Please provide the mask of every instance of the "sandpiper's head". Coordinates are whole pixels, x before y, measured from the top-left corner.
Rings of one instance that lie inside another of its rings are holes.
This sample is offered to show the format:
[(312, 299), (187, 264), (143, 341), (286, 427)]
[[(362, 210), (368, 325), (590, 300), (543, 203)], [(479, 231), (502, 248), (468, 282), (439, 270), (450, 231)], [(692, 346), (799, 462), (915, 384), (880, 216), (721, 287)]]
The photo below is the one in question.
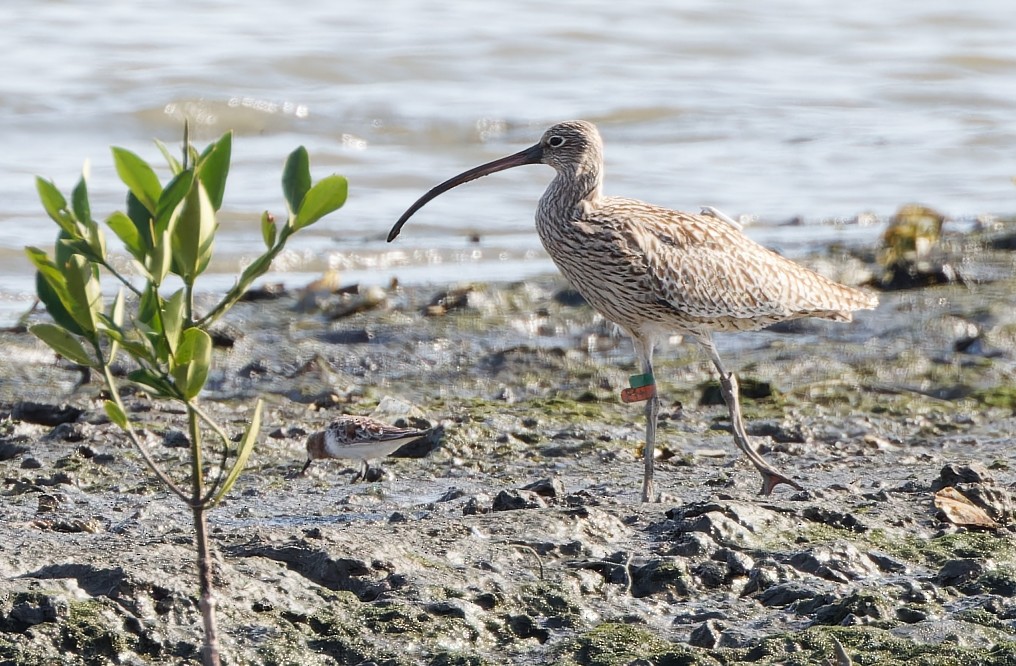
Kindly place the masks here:
[(394, 240), (410, 217), (432, 199), (457, 186), (489, 174), (523, 165), (544, 163), (553, 167), (559, 172), (577, 172), (587, 168), (597, 168), (602, 160), (602, 142), (594, 124), (579, 120), (558, 123), (545, 132), (539, 143), (515, 154), (476, 167), (447, 180), (431, 189), (406, 210), (392, 228), (387, 238), (389, 243)]
[(309, 461), (328, 457), (325, 448), (325, 434), (322, 430), (309, 435), (306, 441), (306, 448)]

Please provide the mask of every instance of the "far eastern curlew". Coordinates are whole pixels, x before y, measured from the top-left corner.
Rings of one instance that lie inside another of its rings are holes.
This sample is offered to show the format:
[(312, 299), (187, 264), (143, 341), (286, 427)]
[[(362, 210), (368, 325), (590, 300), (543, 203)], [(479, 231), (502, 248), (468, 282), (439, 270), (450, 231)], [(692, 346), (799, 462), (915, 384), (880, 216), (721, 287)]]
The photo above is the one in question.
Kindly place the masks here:
[(849, 322), (853, 310), (875, 308), (877, 297), (830, 280), (759, 245), (743, 234), (738, 224), (709, 207), (698, 214), (673, 211), (636, 200), (602, 196), (603, 163), (601, 138), (595, 126), (587, 121), (567, 121), (547, 129), (539, 143), (516, 154), (475, 167), (432, 188), (404, 213), (387, 236), (392, 242), (408, 219), (427, 202), (455, 186), (508, 168), (540, 163), (552, 166), (557, 174), (539, 201), (535, 224), (543, 245), (561, 272), (596, 310), (630, 334), (645, 374), (631, 377), (631, 388), (621, 393), (626, 402), (646, 400), (647, 420), (642, 501), (654, 501), (653, 461), (659, 400), (655, 388), (652, 360), (656, 343), (674, 333), (691, 336), (705, 349), (719, 374), (722, 393), (729, 410), (734, 441), (762, 476), (762, 494), (767, 495), (781, 482), (800, 490), (800, 485), (767, 463), (749, 442), (741, 415), (736, 377), (725, 370), (711, 337), (712, 332), (755, 330), (783, 321), (807, 317)]

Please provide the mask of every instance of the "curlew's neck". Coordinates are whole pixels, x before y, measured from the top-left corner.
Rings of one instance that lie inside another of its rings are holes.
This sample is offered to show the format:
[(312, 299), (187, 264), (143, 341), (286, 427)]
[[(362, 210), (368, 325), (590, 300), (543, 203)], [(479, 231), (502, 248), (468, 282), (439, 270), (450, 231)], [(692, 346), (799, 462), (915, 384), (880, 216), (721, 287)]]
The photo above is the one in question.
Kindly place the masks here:
[(596, 160), (585, 160), (577, 164), (558, 168), (557, 173), (540, 200), (538, 212), (549, 221), (570, 219), (578, 209), (585, 209), (584, 204), (594, 204), (602, 197), (602, 165)]

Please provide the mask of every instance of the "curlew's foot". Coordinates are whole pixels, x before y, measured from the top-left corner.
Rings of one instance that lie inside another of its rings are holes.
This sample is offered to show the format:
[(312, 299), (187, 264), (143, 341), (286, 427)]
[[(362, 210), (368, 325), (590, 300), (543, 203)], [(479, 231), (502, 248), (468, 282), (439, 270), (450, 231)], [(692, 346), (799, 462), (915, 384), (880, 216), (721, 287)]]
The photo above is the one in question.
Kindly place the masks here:
[(760, 495), (765, 496), (769, 496), (775, 487), (781, 484), (786, 484), (799, 491), (804, 491), (803, 487), (795, 481), (772, 469), (766, 470), (759, 469), (762, 480), (762, 486), (760, 491)]

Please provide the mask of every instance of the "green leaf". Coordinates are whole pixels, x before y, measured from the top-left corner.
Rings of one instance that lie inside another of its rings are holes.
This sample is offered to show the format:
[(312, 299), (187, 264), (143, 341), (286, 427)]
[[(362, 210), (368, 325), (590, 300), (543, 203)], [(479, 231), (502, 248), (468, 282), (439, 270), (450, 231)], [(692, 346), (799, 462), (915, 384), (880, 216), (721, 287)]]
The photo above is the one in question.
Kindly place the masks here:
[(61, 230), (62, 237), (57, 242), (55, 248), (57, 256), (56, 265), (64, 265), (69, 258), (74, 255), (81, 255), (90, 260), (95, 258), (94, 252), (88, 242), (83, 239), (77, 239), (67, 238)]
[(261, 221), (261, 228), (263, 239), (268, 249), (271, 249), (275, 244), (277, 237), (277, 230), (273, 216), (269, 212), (265, 211), (262, 216)]
[(171, 398), (178, 398), (180, 395), (172, 384), (167, 381), (161, 376), (147, 369), (140, 369), (128, 373), (128, 379), (133, 382), (140, 384), (152, 390), (156, 396)]
[(64, 274), (48, 256), (44, 251), (34, 247), (26, 247), (25, 251), (29, 259), (37, 269), (36, 280), (37, 295), (54, 321), (76, 335), (84, 335), (84, 332), (71, 313), (71, 300), (67, 287), (67, 281)]
[(173, 293), (163, 305), (161, 316), (163, 327), (163, 331), (171, 356), (176, 356), (185, 322), (184, 308), (185, 304), (185, 292), (183, 288)]
[(95, 259), (102, 263), (106, 262), (107, 257), (105, 235), (101, 228), (94, 222), (90, 224), (88, 232), (88, 245)]
[(260, 430), (263, 407), (263, 400), (257, 399), (251, 420), (237, 449), (237, 456), (221, 486), (209, 504), (207, 508), (211, 509), (220, 502), (233, 486), (243, 470), (256, 442)]
[(184, 398), (188, 400), (195, 398), (204, 386), (210, 369), (212, 350), (212, 340), (208, 333), (199, 328), (194, 327), (184, 330), (176, 357), (177, 364), (172, 373), (177, 388)]
[(76, 223), (67, 207), (67, 201), (52, 182), (36, 176), (36, 184), (41, 203), (49, 216), (59, 225), (62, 230), (72, 237), (77, 237), (78, 231)]
[(157, 234), (172, 227), (171, 221), (180, 204), (191, 190), (194, 179), (194, 174), (193, 170), (188, 169), (175, 176), (167, 185), (159, 197), (155, 219), (155, 227)]
[(308, 226), (341, 207), (346, 201), (348, 190), (348, 183), (345, 177), (334, 174), (323, 179), (317, 183), (308, 191), (301, 204), (294, 223), (294, 229), (298, 230)]
[(34, 246), (27, 246), (25, 249), (26, 255), (39, 272), (44, 273), (49, 281), (57, 282), (65, 287), (66, 281), (63, 275), (52, 260), (51, 261), (46, 252)]
[(30, 332), (48, 345), (57, 353), (72, 362), (91, 367), (95, 367), (96, 363), (87, 353), (77, 337), (61, 326), (45, 323), (40, 323), (30, 327)]
[(216, 142), (208, 146), (202, 155), (198, 158), (197, 165), (198, 176), (205, 187), (214, 210), (219, 210), (222, 204), (231, 158), (232, 131), (226, 133)]
[(138, 321), (142, 324), (148, 327), (155, 327), (154, 329), (161, 335), (162, 329), (160, 315), (162, 304), (157, 291), (149, 287), (143, 291), (139, 299), (138, 308)]
[(128, 426), (127, 416), (118, 404), (111, 400), (104, 401), (104, 409), (107, 415), (113, 423), (122, 429), (126, 430)]
[(91, 221), (91, 217), (86, 178), (89, 170), (89, 166), (87, 160), (82, 170), (82, 174), (77, 184), (72, 192), (72, 208), (77, 220), (87, 226)]
[(112, 364), (119, 349), (121, 344), (119, 340), (123, 337), (122, 329), (125, 313), (125, 290), (121, 288), (114, 299), (110, 309), (109, 322), (114, 328), (116, 335), (110, 334), (107, 330), (107, 333), (112, 340), (107, 356), (107, 364)]
[(112, 214), (107, 218), (106, 223), (122, 242), (130, 254), (140, 261), (143, 261), (145, 252), (144, 241), (133, 221), (123, 212), (117, 211)]
[(157, 362), (154, 351), (147, 337), (142, 335), (135, 339), (123, 339), (118, 342), (130, 355), (136, 359), (143, 359), (149, 362), (153, 363)]
[(176, 175), (183, 171), (183, 167), (179, 160), (173, 155), (165, 144), (156, 138), (155, 143), (169, 166), (172, 173)]
[(76, 252), (73, 247), (73, 237), (62, 229), (58, 234), (54, 248), (54, 264), (59, 267), (64, 266), (75, 253), (80, 254), (80, 252)]
[(309, 166), (309, 158), (307, 150), (301, 145), (289, 155), (286, 161), (282, 177), (283, 192), (290, 212), (290, 217), (294, 217), (299, 210), (305, 196), (311, 187), (311, 178)]
[(143, 241), (143, 247), (148, 249), (152, 248), (154, 244), (152, 230), (154, 216), (132, 192), (128, 192), (126, 201), (127, 215), (134, 224), (140, 237)]
[(145, 267), (151, 276), (152, 284), (157, 287), (161, 285), (170, 269), (173, 261), (173, 249), (169, 230), (165, 230), (157, 239), (157, 242), (145, 258)]
[(194, 279), (205, 270), (211, 257), (215, 231), (217, 226), (215, 210), (202, 183), (198, 181), (185, 198), (182, 209), (171, 233), (172, 251), (172, 270), (188, 284), (193, 284)]
[(66, 279), (67, 290), (70, 300), (70, 313), (81, 328), (85, 337), (94, 340), (98, 318), (98, 314), (101, 310), (102, 300), (100, 286), (94, 274), (92, 265), (82, 255), (73, 255), (64, 267), (64, 275)]
[(66, 303), (70, 300), (66, 292), (66, 283), (62, 282), (62, 288), (50, 282), (42, 271), (36, 271), (36, 287), (37, 295), (46, 308), (48, 313), (58, 325), (77, 335), (84, 335), (84, 332), (71, 314), (69, 307)]
[(157, 209), (157, 204), (162, 188), (154, 171), (149, 164), (134, 153), (123, 148), (113, 147), (112, 151), (116, 170), (122, 181), (126, 184), (130, 191), (147, 210), (153, 216)]
[(121, 328), (125, 319), (125, 292), (123, 288), (120, 287), (111, 307), (109, 316), (111, 321), (117, 328)]

